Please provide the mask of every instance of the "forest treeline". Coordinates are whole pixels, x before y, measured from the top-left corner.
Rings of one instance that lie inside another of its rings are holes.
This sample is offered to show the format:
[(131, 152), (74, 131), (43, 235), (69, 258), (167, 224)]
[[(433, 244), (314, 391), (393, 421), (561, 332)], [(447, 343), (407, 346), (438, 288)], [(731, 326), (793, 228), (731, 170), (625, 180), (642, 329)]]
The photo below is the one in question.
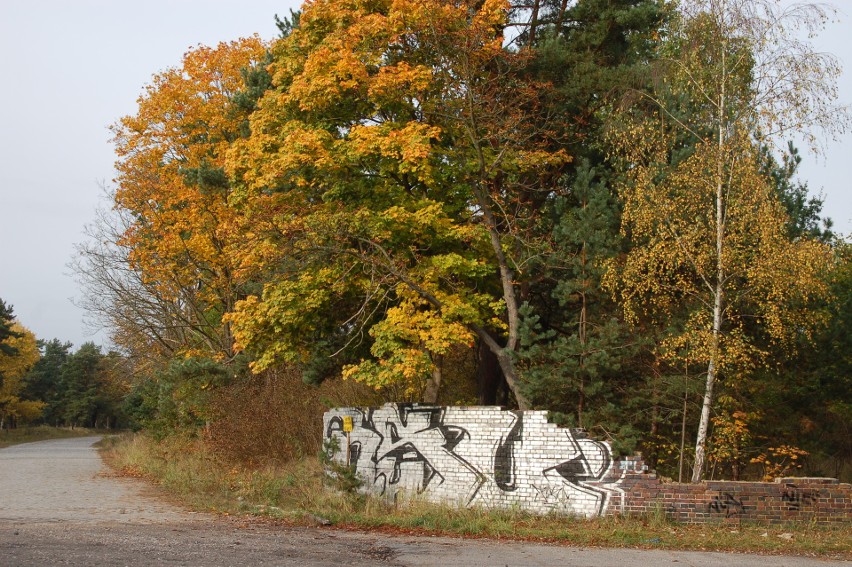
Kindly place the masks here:
[(116, 352), (103, 353), (100, 347), (92, 343), (86, 343), (72, 352), (73, 345), (56, 339), (48, 341), (40, 340), (28, 329), (15, 319), (13, 307), (0, 299), (0, 430), (16, 428), (20, 425), (43, 424), (58, 427), (81, 427), (109, 429), (128, 426), (130, 422), (123, 410), (124, 398), (129, 391), (128, 370), (125, 358)]
[[(851, 247), (822, 216), (822, 203), (797, 176), (798, 149), (785, 141), (796, 135), (808, 144), (845, 131), (850, 114), (835, 102), (839, 63), (802, 40), (832, 16), (822, 4), (781, 5), (771, 0), (315, 0), (279, 22), (280, 37), (269, 44), (255, 37), (190, 50), (178, 66), (155, 75), (138, 100), (138, 111), (112, 126), (118, 159), (112, 206), (97, 218), (74, 263), (91, 316), (108, 330), (131, 384), (123, 399), (123, 415), (160, 434), (194, 430), (248, 460), (264, 451), (307, 452), (312, 442), (293, 442), (328, 404), (415, 401), (547, 409), (560, 424), (585, 428), (623, 452), (641, 451), (651, 466), (676, 479), (757, 478), (798, 472), (849, 478), (852, 449)], [(71, 409), (53, 409), (34, 377), (27, 384), (30, 399), (45, 402), (43, 420), (71, 420)], [(40, 361), (62, 357), (82, 368), (91, 348), (70, 355), (60, 343), (46, 343)]]

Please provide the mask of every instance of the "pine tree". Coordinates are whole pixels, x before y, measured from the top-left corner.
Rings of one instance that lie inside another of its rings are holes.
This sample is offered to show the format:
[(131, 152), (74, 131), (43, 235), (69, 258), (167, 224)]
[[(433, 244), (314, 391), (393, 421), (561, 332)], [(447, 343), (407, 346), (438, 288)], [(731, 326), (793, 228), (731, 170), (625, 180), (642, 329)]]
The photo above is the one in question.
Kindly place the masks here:
[(27, 399), (45, 402), (46, 406), (42, 418), (45, 423), (53, 425), (64, 422), (60, 399), (62, 392), (62, 371), (69, 358), (72, 345), (68, 342), (63, 343), (58, 339), (40, 343), (41, 357), (23, 379), (25, 386), (22, 396)]
[(13, 330), (12, 326), (15, 319), (12, 306), (7, 304), (0, 298), (0, 356), (14, 356), (16, 353), (16, 349), (7, 343), (7, 339), (21, 336)]
[[(561, 422), (579, 427), (603, 426), (613, 432), (623, 426), (625, 432), (631, 425), (614, 409), (619, 402), (618, 392), (624, 385), (623, 363), (637, 352), (636, 340), (629, 336), (627, 327), (615, 317), (617, 310), (600, 286), (604, 260), (618, 253), (621, 243), (617, 229), (619, 221), (618, 209), (607, 186), (587, 161), (581, 165), (568, 197), (556, 199), (553, 210), (558, 220), (553, 232), (555, 251), (545, 275), (554, 284), (548, 297), (534, 310), (527, 303), (522, 352), (518, 355), (525, 369), (523, 374), (526, 391), (535, 406), (560, 414)], [(632, 434), (619, 437), (623, 447), (636, 442)]]

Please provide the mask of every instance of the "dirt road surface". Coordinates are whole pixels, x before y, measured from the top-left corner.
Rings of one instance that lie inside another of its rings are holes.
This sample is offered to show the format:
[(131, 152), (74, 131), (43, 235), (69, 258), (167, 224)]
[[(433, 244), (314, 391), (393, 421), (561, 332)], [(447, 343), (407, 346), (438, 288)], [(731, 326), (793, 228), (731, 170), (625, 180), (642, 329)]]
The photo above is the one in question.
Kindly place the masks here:
[(563, 546), (432, 537), (391, 536), (326, 528), (286, 528), (238, 519), (226, 519), (186, 511), (158, 500), (144, 481), (114, 478), (107, 474), (92, 444), (99, 438), (91, 437), (24, 444), (0, 450), (0, 566), (85, 565), (166, 565), (231, 566), (256, 565), (357, 567), (362, 566), (569, 566), (600, 567), (663, 566), (822, 567), (851, 563), (790, 557), (769, 557), (731, 554), (609, 549), (585, 549)]

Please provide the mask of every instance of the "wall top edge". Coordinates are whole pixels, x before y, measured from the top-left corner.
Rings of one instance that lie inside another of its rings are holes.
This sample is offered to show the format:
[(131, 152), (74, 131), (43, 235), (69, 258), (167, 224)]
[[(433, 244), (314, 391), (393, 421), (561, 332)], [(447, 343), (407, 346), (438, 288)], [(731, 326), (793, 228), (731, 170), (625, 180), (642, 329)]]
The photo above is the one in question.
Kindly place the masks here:
[(380, 406), (351, 406), (330, 408), (326, 413), (330, 412), (360, 409), (375, 409), (385, 407), (396, 407), (431, 409), (451, 409), (455, 411), (477, 411), (481, 410), (502, 411), (508, 411), (517, 414), (547, 414), (548, 410), (525, 410), (511, 409), (504, 406), (488, 405), (473, 405), (465, 406), (432, 404), (409, 402), (388, 402)]

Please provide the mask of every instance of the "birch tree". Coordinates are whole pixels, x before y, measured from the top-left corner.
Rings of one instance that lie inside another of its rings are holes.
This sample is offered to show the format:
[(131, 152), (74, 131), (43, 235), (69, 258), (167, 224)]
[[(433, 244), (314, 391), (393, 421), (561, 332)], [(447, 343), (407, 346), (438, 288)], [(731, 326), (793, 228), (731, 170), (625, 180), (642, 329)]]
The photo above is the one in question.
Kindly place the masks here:
[(635, 320), (645, 313), (664, 318), (677, 309), (688, 309), (689, 316), (683, 332), (664, 341), (660, 349), (673, 353), (688, 341), (706, 365), (706, 378), (696, 441), (692, 481), (702, 480), (707, 438), (718, 380), (747, 372), (766, 358), (754, 339), (755, 327), (777, 342), (807, 331), (815, 322), (802, 307), (828, 291), (822, 275), (830, 268), (827, 246), (807, 239), (792, 241), (785, 234), (786, 218), (767, 178), (760, 173), (758, 148), (793, 132), (802, 133), (816, 148), (819, 132), (840, 133), (848, 124), (848, 112), (836, 103), (836, 80), (841, 69), (835, 57), (815, 51), (801, 35), (817, 33), (832, 12), (817, 4), (798, 4), (785, 8), (773, 0), (691, 0), (683, 2), (660, 58), (656, 84), (650, 93), (639, 95), (640, 103), (620, 113), (610, 136), (626, 180), (620, 190), (625, 204), (623, 228), (637, 243), (620, 265), (613, 264), (607, 282), (622, 300), (628, 317)]

